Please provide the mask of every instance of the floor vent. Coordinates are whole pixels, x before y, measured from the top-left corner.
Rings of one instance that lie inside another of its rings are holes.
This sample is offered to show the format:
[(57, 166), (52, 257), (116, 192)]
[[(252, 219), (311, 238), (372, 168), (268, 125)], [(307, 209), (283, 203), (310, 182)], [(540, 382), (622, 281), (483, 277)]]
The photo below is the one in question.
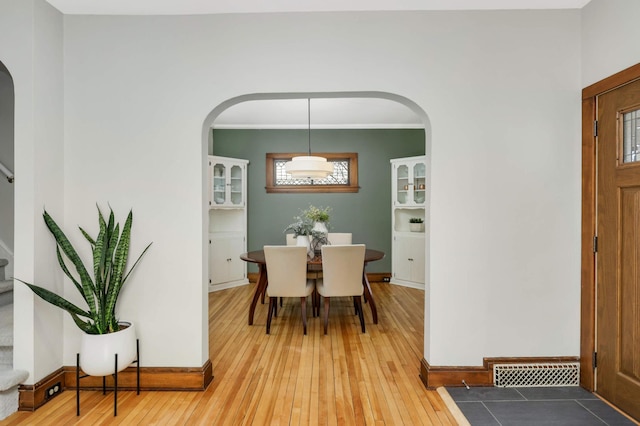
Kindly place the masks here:
[(579, 362), (573, 363), (548, 363), (526, 364), (495, 364), (493, 369), (494, 381), (494, 386), (501, 387), (524, 387), (575, 386), (579, 386)]

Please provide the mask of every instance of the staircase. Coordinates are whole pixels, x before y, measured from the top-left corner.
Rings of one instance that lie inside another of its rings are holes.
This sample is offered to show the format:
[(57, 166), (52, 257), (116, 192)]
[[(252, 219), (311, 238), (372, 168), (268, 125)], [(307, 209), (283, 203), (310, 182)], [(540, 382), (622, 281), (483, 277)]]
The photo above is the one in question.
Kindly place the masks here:
[(5, 274), (5, 268), (8, 264), (7, 259), (0, 259), (0, 421), (18, 410), (18, 385), (23, 382), (28, 378), (28, 372), (23, 370), (13, 370), (13, 280), (7, 280)]

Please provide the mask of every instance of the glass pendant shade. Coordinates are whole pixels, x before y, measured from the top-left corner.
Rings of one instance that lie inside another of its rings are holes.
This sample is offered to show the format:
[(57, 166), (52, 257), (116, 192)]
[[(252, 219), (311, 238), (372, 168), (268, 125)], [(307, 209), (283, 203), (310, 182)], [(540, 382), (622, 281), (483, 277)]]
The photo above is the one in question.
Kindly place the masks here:
[(294, 158), (285, 164), (285, 171), (293, 177), (298, 178), (320, 179), (325, 178), (332, 174), (334, 172), (333, 163), (328, 162), (326, 158), (317, 156), (299, 156)]
[(334, 173), (333, 164), (323, 157), (311, 155), (311, 129), (310, 106), (310, 97), (308, 100), (308, 155), (293, 157), (291, 161), (285, 163), (285, 171), (293, 177), (303, 179), (323, 179)]

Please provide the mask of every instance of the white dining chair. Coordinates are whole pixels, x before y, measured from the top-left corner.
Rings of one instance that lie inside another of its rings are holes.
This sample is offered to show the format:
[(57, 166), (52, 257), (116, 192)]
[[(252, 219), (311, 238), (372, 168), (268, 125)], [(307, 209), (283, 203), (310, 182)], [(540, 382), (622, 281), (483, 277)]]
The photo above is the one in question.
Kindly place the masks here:
[(365, 326), (361, 300), (364, 290), (362, 279), (363, 279), (365, 248), (364, 243), (354, 245), (326, 245), (321, 247), (322, 257), (323, 278), (316, 280), (316, 288), (319, 295), (323, 297), (324, 303), (324, 334), (327, 334), (330, 303), (331, 297), (353, 297), (355, 308), (360, 320), (362, 332), (365, 333)]
[(272, 316), (277, 313), (277, 299), (285, 297), (299, 297), (300, 299), (304, 334), (307, 335), (307, 322), (306, 307), (307, 297), (311, 295), (314, 290), (314, 280), (307, 280), (307, 252), (305, 247), (297, 246), (264, 246), (264, 250), (267, 273), (267, 295), (269, 298), (269, 308), (266, 327), (266, 334), (270, 334), (270, 329)]
[(333, 233), (329, 232), (327, 236), (327, 238), (329, 242), (329, 244), (334, 245), (343, 245), (352, 244), (352, 233)]
[(297, 244), (296, 237), (295, 239), (294, 234), (286, 234), (286, 245), (288, 246), (292, 246)]

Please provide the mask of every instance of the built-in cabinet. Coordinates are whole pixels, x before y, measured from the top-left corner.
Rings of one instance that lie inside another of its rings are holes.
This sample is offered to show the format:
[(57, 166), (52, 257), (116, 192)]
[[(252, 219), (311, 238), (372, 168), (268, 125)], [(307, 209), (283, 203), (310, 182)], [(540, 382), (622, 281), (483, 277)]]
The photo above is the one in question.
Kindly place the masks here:
[(209, 204), (211, 208), (244, 208), (246, 204), (246, 169), (248, 162), (247, 160), (236, 159), (216, 156), (209, 156), (209, 180), (210, 184), (209, 193)]
[[(425, 280), (425, 225), (428, 199), (427, 164), (424, 156), (391, 159), (392, 179), (392, 272), (391, 283), (417, 288), (424, 288)], [(423, 222), (418, 231), (413, 231), (409, 220), (413, 218), (421, 218)]]
[(209, 291), (216, 291), (248, 283), (246, 262), (240, 260), (240, 255), (246, 251), (247, 231), (246, 181), (248, 160), (244, 160), (217, 156), (208, 156), (209, 179)]

